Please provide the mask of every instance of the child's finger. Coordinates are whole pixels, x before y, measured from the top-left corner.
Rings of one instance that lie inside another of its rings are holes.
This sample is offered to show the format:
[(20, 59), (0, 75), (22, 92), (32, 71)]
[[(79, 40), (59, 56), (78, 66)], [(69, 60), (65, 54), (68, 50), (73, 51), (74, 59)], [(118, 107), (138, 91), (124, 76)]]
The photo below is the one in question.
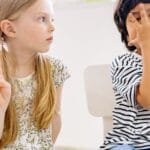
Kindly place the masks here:
[(0, 78), (3, 78), (3, 74), (1, 61), (1, 56), (0, 58)]
[(130, 40), (132, 41), (128, 42), (128, 46), (137, 46), (138, 44), (136, 43), (138, 43), (137, 39), (133, 39), (135, 40)]
[(140, 10), (141, 22), (142, 23), (148, 22), (149, 20), (149, 19), (146, 12), (145, 8), (143, 4), (140, 4), (139, 6)]
[(137, 30), (138, 28), (140, 25), (140, 24), (136, 19), (132, 13), (129, 13), (129, 20), (131, 20), (132, 24), (133, 22), (136, 28)]

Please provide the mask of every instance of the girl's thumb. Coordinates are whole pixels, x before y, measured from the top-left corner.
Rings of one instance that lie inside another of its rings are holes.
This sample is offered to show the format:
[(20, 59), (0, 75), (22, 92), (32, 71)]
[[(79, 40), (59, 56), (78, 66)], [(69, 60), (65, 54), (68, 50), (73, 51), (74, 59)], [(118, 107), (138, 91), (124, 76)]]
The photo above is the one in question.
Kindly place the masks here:
[(137, 40), (135, 39), (136, 40), (132, 40), (128, 42), (128, 46), (136, 46), (137, 44)]

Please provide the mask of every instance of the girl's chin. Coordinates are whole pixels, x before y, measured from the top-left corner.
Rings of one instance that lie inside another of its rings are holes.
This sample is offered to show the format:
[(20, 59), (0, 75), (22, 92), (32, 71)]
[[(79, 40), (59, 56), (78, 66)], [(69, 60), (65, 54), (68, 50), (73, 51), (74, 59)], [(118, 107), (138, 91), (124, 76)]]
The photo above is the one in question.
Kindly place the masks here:
[(38, 51), (41, 53), (45, 53), (49, 51), (49, 49), (45, 49), (45, 50)]
[(50, 47), (45, 47), (47, 48), (44, 48), (38, 51), (38, 52), (43, 53), (48, 52), (50, 49)]

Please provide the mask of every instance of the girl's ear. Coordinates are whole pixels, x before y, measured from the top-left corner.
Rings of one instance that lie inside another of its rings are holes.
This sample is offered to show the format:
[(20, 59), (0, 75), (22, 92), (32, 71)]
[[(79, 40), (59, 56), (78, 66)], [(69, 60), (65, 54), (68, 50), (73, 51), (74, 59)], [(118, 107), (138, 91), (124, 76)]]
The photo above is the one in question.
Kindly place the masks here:
[(0, 28), (2, 33), (3, 32), (7, 37), (14, 38), (15, 36), (15, 32), (16, 34), (15, 29), (12, 22), (8, 20), (4, 19), (6, 20), (2, 20), (0, 23)]

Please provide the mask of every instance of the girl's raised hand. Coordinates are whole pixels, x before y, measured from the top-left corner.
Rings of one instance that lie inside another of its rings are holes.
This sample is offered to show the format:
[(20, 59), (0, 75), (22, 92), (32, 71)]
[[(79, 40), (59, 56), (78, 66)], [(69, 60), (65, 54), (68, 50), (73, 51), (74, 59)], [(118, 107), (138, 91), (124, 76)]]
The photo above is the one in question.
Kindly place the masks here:
[(132, 22), (134, 25), (136, 31), (136, 35), (135, 39), (131, 39), (133, 40), (129, 41), (129, 45), (139, 45), (141, 49), (144, 49), (145, 47), (150, 49), (150, 21), (145, 9), (144, 5), (143, 4), (139, 4), (140, 14), (140, 21), (137, 21), (137, 20), (133, 15), (132, 13), (129, 14), (129, 18), (133, 21)]
[(5, 112), (7, 109), (11, 96), (11, 86), (4, 78), (1, 65), (0, 63), (0, 111)]

